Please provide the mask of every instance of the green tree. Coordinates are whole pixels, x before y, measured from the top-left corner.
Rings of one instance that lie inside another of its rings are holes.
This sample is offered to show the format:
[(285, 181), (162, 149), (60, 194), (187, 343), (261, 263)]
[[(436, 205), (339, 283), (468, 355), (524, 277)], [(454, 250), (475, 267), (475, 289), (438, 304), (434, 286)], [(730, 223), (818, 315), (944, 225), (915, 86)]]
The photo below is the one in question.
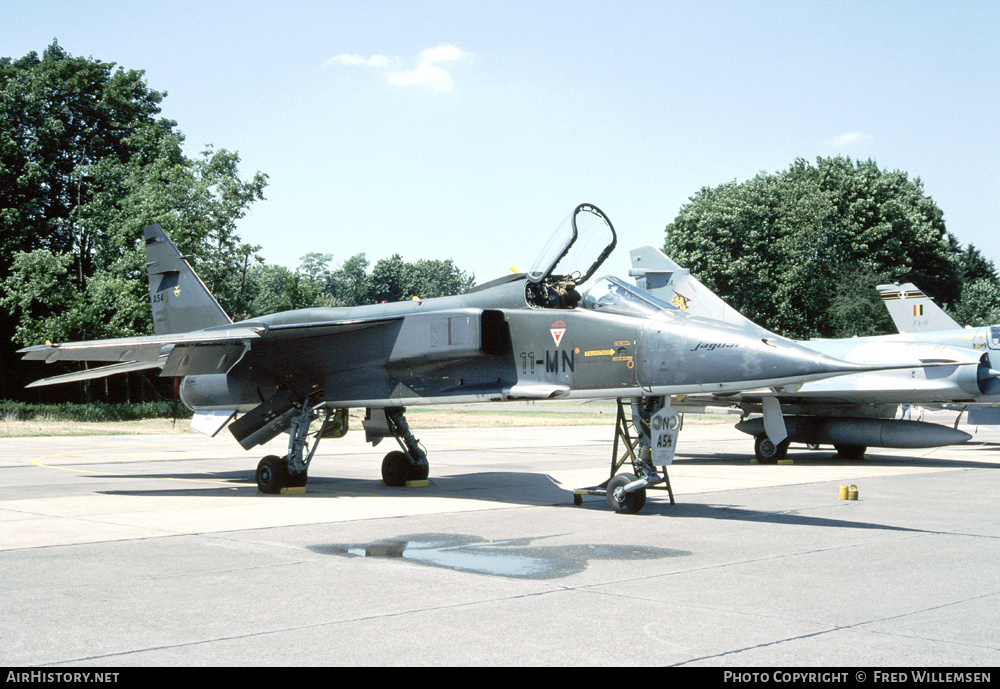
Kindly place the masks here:
[(331, 271), (327, 266), (332, 259), (332, 254), (310, 253), (303, 257), (299, 270), (322, 292), (319, 302), (329, 306), (351, 306), (405, 300), (415, 297), (428, 298), (461, 294), (469, 290), (474, 284), (474, 277), (457, 268), (452, 260), (419, 260), (413, 263), (406, 262), (398, 254), (378, 261), (368, 274), (369, 262), (364, 254), (358, 254), (346, 260), (340, 268)]
[(341, 268), (331, 273), (328, 283), (330, 287), (327, 293), (331, 304), (337, 306), (346, 306), (361, 305), (373, 303), (371, 295), (370, 277), (366, 273), (369, 263), (364, 253), (360, 253), (353, 256), (345, 261)]
[(452, 260), (421, 259), (406, 266), (404, 282), (408, 296), (418, 296), (422, 298), (430, 298), (461, 294), (465, 293), (475, 285), (475, 280), (474, 276), (458, 269)]
[(957, 303), (960, 293), (960, 272), (953, 237), (946, 231), (942, 212), (925, 193), (921, 181), (899, 171), (883, 171), (872, 161), (856, 162), (840, 157), (817, 159), (815, 166), (800, 158), (787, 170), (776, 174), (762, 173), (744, 183), (733, 182), (696, 193), (667, 228), (665, 251), (746, 316), (779, 333), (796, 338), (843, 336), (879, 332), (889, 323), (874, 306), (875, 285), (880, 281), (912, 281), (943, 304)]
[(250, 305), (250, 316), (258, 316), (283, 311), (305, 308), (320, 305), (322, 294), (315, 283), (298, 271), (292, 271), (286, 267), (273, 265), (258, 265), (251, 269), (248, 279), (254, 297)]
[[(0, 279), (6, 287), (0, 321), (0, 343), (36, 344), (40, 339), (83, 339), (145, 334), (150, 326), (142, 226), (158, 221), (194, 263), (225, 309), (236, 316), (249, 310), (246, 276), (258, 259), (257, 248), (241, 243), (234, 226), (252, 202), (262, 199), (267, 177), (259, 172), (247, 181), (238, 176), (238, 154), (210, 148), (197, 158), (189, 159), (182, 152), (183, 137), (173, 121), (158, 117), (164, 93), (148, 88), (141, 70), (128, 70), (90, 58), (72, 57), (54, 41), (40, 57), (33, 52), (21, 59), (0, 58)], [(14, 345), (0, 344), (0, 395), (10, 398), (21, 383), (9, 374), (15, 361)]]
[(1000, 288), (995, 281), (987, 277), (981, 277), (966, 283), (963, 287), (962, 299), (954, 308), (949, 310), (952, 317), (962, 326), (968, 325), (976, 327), (980, 326), (1000, 324)]

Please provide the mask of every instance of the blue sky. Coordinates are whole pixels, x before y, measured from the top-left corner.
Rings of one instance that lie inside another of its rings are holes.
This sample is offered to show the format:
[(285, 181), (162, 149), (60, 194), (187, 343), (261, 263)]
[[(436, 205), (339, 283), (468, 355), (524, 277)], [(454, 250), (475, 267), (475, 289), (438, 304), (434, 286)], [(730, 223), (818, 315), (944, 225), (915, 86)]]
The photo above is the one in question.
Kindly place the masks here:
[(268, 262), (294, 267), (306, 251), (332, 252), (335, 264), (362, 251), (373, 261), (399, 252), (405, 259), (450, 258), (482, 282), (500, 275), (512, 264), (526, 270), (550, 233), (579, 202), (593, 203), (609, 214), (619, 234), (619, 250), (605, 267), (618, 274), (628, 271), (627, 249), (643, 244), (663, 245), (665, 227), (698, 189), (785, 169), (797, 158), (845, 154), (917, 176), (944, 212), (948, 229), (1000, 265), (1000, 2), (980, 2), (584, 2), (419, 2), (176, 1), (156, 3), (98, 1), (6, 0), (0, 22), (0, 55), (17, 58), (57, 41), (70, 53), (144, 70), (150, 88), (168, 92), (162, 110), (186, 135), (189, 156), (208, 144), (240, 152), (244, 177), (258, 170), (271, 176), (266, 196), (238, 226), (244, 240), (260, 245)]

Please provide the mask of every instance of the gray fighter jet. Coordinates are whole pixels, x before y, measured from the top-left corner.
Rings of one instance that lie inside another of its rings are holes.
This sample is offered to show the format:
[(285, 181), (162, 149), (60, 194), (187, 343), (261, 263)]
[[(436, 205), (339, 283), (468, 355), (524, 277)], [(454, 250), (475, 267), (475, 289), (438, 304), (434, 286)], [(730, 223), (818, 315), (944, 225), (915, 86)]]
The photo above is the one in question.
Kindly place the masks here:
[[(936, 405), (940, 404), (1000, 401), (1000, 372), (994, 370), (989, 356), (1000, 356), (1000, 340), (991, 339), (988, 352), (985, 329), (979, 333), (964, 331), (813, 340), (798, 343), (841, 360), (870, 364), (910, 361), (938, 364), (932, 367), (860, 373), (763, 392), (751, 391), (738, 393), (688, 396), (678, 408), (696, 409), (708, 406), (729, 406), (738, 408), (747, 417), (735, 427), (755, 437), (755, 454), (760, 461), (784, 458), (790, 442), (833, 445), (843, 458), (861, 458), (868, 447), (917, 448), (962, 443), (971, 438), (968, 433), (936, 424), (894, 418), (900, 404)], [(655, 247), (645, 246), (631, 251), (632, 275), (640, 287), (688, 312), (725, 321), (747, 333), (766, 332), (733, 309)], [(955, 346), (957, 342), (979, 342), (978, 351)]]
[[(880, 295), (902, 337), (915, 342), (946, 345), (950, 347), (970, 349), (984, 352), (984, 356), (1000, 359), (1000, 325), (963, 328), (948, 315), (913, 283), (896, 283), (876, 286)], [(968, 412), (968, 424), (973, 425), (1000, 425), (1000, 395), (994, 395), (987, 399), (974, 401), (964, 400), (946, 406), (951, 409)]]
[[(640, 449), (632, 457), (635, 474), (615, 474), (606, 484), (608, 502), (618, 511), (635, 512), (645, 503), (645, 489), (665, 481), (652, 463), (670, 464), (679, 424), (669, 404), (672, 394), (732, 394), (751, 389), (770, 389), (879, 367), (839, 361), (782, 338), (688, 315), (614, 277), (603, 279), (583, 295), (576, 289), (592, 277), (616, 245), (616, 233), (605, 213), (585, 203), (577, 207), (552, 236), (530, 272), (500, 278), (459, 296), (348, 308), (315, 308), (277, 313), (233, 324), (159, 226), (144, 228), (155, 335), (144, 337), (41, 345), (23, 349), (24, 358), (49, 362), (73, 360), (115, 362), (103, 367), (36, 381), (33, 385), (46, 385), (144, 369), (160, 369), (160, 375), (181, 378), (179, 398), (195, 412), (193, 427), (213, 435), (239, 414), (228, 429), (247, 450), (289, 433), (287, 454), (262, 458), (256, 472), (257, 487), (266, 494), (306, 484), (308, 467), (321, 438), (345, 434), (349, 408), (364, 408), (367, 439), (374, 444), (386, 437), (396, 438), (400, 449), (386, 454), (381, 465), (384, 483), (395, 486), (428, 478), (428, 457), (408, 426), (403, 411), (412, 405), (565, 398), (629, 398)], [(320, 430), (309, 432), (314, 420)]]

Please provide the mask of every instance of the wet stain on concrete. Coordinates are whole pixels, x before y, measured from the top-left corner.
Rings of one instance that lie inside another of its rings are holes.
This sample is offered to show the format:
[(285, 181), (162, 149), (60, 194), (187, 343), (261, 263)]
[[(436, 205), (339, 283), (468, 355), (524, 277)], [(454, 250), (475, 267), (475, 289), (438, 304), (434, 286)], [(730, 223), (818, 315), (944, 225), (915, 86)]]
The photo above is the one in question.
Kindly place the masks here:
[(369, 543), (316, 545), (308, 548), (314, 552), (349, 557), (401, 559), (416, 563), (487, 575), (531, 579), (549, 579), (560, 578), (584, 571), (592, 560), (649, 560), (689, 556), (690, 551), (646, 546), (614, 544), (558, 545), (540, 545), (535, 543), (538, 539), (485, 540), (471, 535), (445, 534), (416, 534)]

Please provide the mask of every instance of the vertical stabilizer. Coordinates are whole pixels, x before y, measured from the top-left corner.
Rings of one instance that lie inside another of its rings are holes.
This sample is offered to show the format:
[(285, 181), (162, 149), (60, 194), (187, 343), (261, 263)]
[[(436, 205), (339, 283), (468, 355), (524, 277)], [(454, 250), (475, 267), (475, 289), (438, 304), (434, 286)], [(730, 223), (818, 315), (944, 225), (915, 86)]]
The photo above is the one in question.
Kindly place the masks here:
[(634, 278), (637, 286), (662, 300), (672, 304), (693, 315), (715, 319), (739, 326), (760, 329), (759, 327), (726, 303), (691, 275), (689, 269), (683, 268), (653, 246), (647, 245), (630, 251), (631, 267), (629, 275)]
[(233, 323), (189, 264), (158, 224), (144, 227), (148, 277), (155, 335), (161, 335), (188, 332)]
[(878, 285), (877, 289), (893, 321), (900, 333), (912, 333), (959, 329), (962, 327), (912, 283), (901, 284), (897, 283), (889, 285)]

